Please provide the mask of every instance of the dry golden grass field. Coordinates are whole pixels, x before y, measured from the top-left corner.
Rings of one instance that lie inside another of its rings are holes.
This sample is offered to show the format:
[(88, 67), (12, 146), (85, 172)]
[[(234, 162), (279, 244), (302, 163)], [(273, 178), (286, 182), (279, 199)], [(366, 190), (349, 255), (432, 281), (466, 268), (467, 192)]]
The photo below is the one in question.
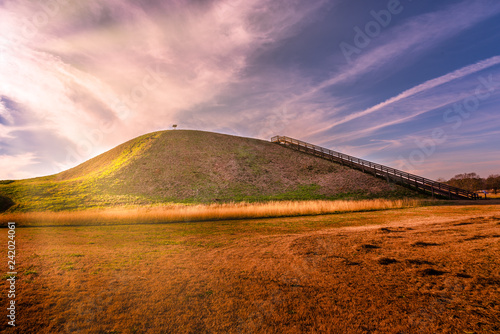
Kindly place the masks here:
[(236, 219), (267, 218), (315, 215), (332, 213), (349, 212), (374, 211), (432, 205), (439, 202), (435, 201), (412, 199), (390, 200), (384, 199), (350, 201), (344, 200), (329, 201), (323, 200), (297, 201), (275, 201), (256, 203), (248, 203), (244, 202), (202, 205), (182, 205), (176, 204), (156, 206), (147, 206), (103, 209), (75, 211), (12, 213), (2, 215), (0, 226), (6, 226), (8, 221), (14, 221), (21, 226), (39, 226), (98, 225), (105, 225), (142, 224), (176, 222), (225, 220)]
[[(74, 224), (63, 227), (61, 221), (39, 227), (21, 227), (16, 230), (18, 275), (17, 282), (17, 331), (7, 327), (4, 315), (0, 329), (3, 333), (400, 333), (499, 333), (500, 327), (500, 206), (498, 201), (477, 201), (463, 206), (461, 202), (448, 205), (403, 208), (380, 211), (339, 213), (327, 215), (196, 222), (97, 225)], [(0, 305), (6, 305), (7, 282), (1, 279)], [(7, 259), (7, 246), (1, 248), (1, 257)], [(0, 229), (6, 246), (7, 229)]]

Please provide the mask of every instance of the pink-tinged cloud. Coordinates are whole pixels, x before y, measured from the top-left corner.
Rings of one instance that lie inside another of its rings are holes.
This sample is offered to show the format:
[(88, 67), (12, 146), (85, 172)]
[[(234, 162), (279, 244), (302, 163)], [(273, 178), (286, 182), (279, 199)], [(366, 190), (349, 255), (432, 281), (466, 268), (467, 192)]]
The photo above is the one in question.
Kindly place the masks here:
[[(324, 1), (303, 2), (253, 0), (245, 1), (216, 1), (204, 4), (192, 1), (160, 2), (90, 1), (81, 2), (54, 2), (49, 5), (27, 1), (6, 1), (0, 9), (0, 19), (3, 34), (0, 38), (0, 73), (2, 77), (0, 96), (6, 96), (22, 107), (25, 118), (47, 131), (63, 139), (60, 149), (68, 152), (65, 161), (57, 161), (57, 168), (67, 168), (119, 143), (146, 132), (168, 128), (179, 119), (181, 112), (211, 101), (230, 84), (238, 81), (239, 74), (247, 65), (249, 56), (288, 36), (302, 25), (304, 20), (323, 5)], [(16, 111), (0, 108), (1, 114), (11, 128), (17, 125), (12, 115)], [(4, 137), (13, 135), (13, 131), (5, 130)]]
[(32, 153), (26, 153), (12, 156), (8, 155), (0, 155), (0, 170), (2, 173), (2, 179), (18, 179), (27, 178), (32, 176), (30, 172), (25, 172), (22, 170), (25, 166), (35, 164), (37, 163), (37, 157)]

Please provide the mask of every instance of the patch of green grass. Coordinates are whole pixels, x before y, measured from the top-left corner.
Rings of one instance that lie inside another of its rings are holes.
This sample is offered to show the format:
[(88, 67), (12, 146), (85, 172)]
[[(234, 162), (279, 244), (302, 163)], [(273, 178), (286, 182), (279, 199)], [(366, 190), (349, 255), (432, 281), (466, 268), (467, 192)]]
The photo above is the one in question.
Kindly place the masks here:
[(15, 275), (11, 275), (6, 273), (4, 274), (0, 277), (1, 280), (5, 280), (13, 277), (17, 279), (17, 276)]
[(76, 269), (74, 267), (74, 263), (72, 262), (66, 262), (64, 263), (60, 266), (61, 271), (62, 270), (69, 271)]
[(172, 240), (165, 240), (157, 242), (158, 245), (180, 245), (184, 243), (182, 241)]
[(271, 199), (280, 200), (308, 200), (323, 199), (327, 196), (323, 195), (319, 195), (317, 192), (321, 187), (317, 184), (310, 184), (308, 185), (301, 185), (297, 186), (294, 190), (273, 196)]
[(210, 296), (213, 295), (213, 291), (212, 290), (208, 290), (202, 295), (206, 296)]

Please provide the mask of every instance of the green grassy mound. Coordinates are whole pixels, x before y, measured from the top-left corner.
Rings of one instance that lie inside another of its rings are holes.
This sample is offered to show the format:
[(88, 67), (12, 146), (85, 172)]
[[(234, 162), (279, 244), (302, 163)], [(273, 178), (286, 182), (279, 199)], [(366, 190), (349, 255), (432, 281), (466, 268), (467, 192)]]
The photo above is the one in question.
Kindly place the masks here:
[(137, 205), (173, 202), (180, 203), (201, 203), (235, 201), (339, 199), (395, 198), (420, 196), (413, 191), (346, 167), (265, 141), (200, 131), (177, 130), (151, 133), (129, 141), (74, 168), (51, 176), (24, 180), (0, 182), (0, 193), (11, 205), (4, 210), (19, 211), (69, 210), (126, 205)]

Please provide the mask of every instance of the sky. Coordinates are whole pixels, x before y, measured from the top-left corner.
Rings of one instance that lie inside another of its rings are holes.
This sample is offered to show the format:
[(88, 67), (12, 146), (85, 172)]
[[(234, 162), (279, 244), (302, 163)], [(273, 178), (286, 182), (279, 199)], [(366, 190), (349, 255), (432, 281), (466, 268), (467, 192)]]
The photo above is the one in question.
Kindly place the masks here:
[(172, 128), (210, 131), (268, 140), (275, 135), (284, 135), (430, 178), (450, 178), (458, 173), (475, 172), (483, 177), (500, 172), (500, 2), (496, 0), (382, 0), (185, 0), (89, 0), (77, 2), (65, 0), (0, 0), (0, 179), (19, 179), (53, 174), (74, 166), (142, 134)]

